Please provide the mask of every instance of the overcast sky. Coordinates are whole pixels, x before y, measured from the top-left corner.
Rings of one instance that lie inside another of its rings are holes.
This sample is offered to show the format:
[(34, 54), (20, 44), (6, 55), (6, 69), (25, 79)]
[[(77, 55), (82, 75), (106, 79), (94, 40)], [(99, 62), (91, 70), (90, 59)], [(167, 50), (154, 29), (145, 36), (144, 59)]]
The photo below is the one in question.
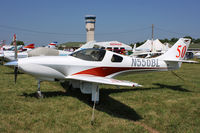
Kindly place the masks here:
[(7, 44), (11, 42), (13, 34), (17, 33), (17, 39), (25, 42), (25, 44), (35, 43), (37, 45), (42, 45), (47, 44), (53, 41), (60, 43), (72, 41), (86, 41), (86, 33), (84, 16), (89, 14), (96, 15), (95, 41), (107, 41), (115, 40), (127, 43), (133, 43), (139, 41), (143, 41), (151, 38), (151, 26), (153, 23), (155, 27), (154, 32), (155, 40), (156, 38), (165, 39), (163, 38), (181, 37), (189, 35), (195, 38), (200, 38), (200, 0), (1, 0), (0, 15), (1, 16), (0, 23), (0, 40), (6, 40)]

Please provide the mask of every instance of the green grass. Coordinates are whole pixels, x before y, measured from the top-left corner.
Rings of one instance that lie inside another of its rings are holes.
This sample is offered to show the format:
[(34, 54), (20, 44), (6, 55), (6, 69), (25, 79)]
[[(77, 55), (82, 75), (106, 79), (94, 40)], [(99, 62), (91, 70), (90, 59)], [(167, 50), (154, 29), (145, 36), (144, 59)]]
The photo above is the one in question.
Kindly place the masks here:
[(41, 82), (41, 89), (46, 98), (38, 99), (34, 96), (37, 89), (37, 81), (31, 76), (24, 74), (18, 74), (17, 84), (14, 83), (13, 69), (1, 65), (0, 67), (0, 132), (81, 132), (142, 132), (150, 132), (153, 130), (160, 132), (188, 132), (195, 133), (200, 131), (200, 64), (183, 64), (181, 69), (175, 71), (182, 79), (176, 77), (170, 72), (143, 73), (137, 74), (120, 76), (118, 79), (130, 80), (138, 83), (144, 85), (142, 88), (134, 88), (124, 87), (116, 88), (115, 86), (103, 85), (100, 86), (100, 104), (96, 107), (95, 114), (95, 122), (93, 126), (90, 123), (92, 112), (92, 105), (90, 102), (90, 95), (84, 95), (78, 90), (71, 91), (67, 89), (67, 84), (61, 84), (58, 82)]
[(188, 47), (191, 48), (200, 48), (200, 44), (198, 43), (193, 43), (195, 44), (192, 44)]

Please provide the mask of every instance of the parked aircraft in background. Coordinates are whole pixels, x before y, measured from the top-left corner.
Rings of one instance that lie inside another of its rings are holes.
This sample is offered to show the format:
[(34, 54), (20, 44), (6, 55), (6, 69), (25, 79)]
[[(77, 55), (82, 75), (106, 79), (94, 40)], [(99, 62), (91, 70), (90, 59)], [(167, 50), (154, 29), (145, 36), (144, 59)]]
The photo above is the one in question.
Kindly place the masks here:
[(163, 44), (157, 39), (153, 41), (152, 40), (148, 40), (142, 45), (136, 48), (136, 44), (134, 44), (134, 47), (132, 51), (133, 53), (129, 56), (133, 57), (138, 58), (150, 58), (159, 56), (166, 52), (169, 48), (169, 44), (167, 43), (168, 44)]
[[(139, 58), (135, 58), (118, 54), (113, 52), (100, 49), (86, 49), (78, 51), (73, 53), (69, 56), (54, 56), (32, 57), (26, 58), (11, 62), (10, 62), (5, 65), (12, 65), (25, 73), (29, 74), (35, 77), (38, 81), (38, 89), (37, 93), (39, 97), (43, 97), (40, 90), (40, 81), (56, 81), (69, 80), (71, 87), (76, 88), (80, 88), (81, 92), (85, 94), (92, 94), (91, 101), (99, 101), (99, 84), (106, 84), (120, 86), (126, 86), (137, 87), (142, 86), (134, 82), (119, 80), (114, 79), (115, 76), (123, 73), (138, 72), (145, 71), (143, 72), (152, 71), (165, 71), (177, 69), (181, 67), (181, 62), (189, 62), (184, 60), (183, 61), (191, 40), (184, 38), (180, 38), (176, 44), (165, 53), (159, 57), (147, 59)], [(15, 68), (15, 80), (16, 82), (17, 72)]]
[(72, 53), (72, 52), (61, 50), (56, 49), (57, 42), (53, 42), (49, 44), (47, 45), (49, 46), (43, 47), (38, 47), (33, 50), (28, 52), (28, 57), (37, 56), (67, 56)]
[(30, 44), (28, 45), (23, 47), (23, 49), (28, 49), (26, 51), (29, 49), (34, 49), (35, 48), (35, 44)]
[[(20, 45), (21, 46), (17, 46), (18, 56), (17, 58), (24, 58), (28, 57), (28, 53), (27, 52), (35, 48), (34, 45), (35, 44), (30, 44), (26, 46), (24, 46), (24, 47)], [(15, 60), (15, 50), (14, 52), (15, 47), (13, 45), (12, 49), (8, 50), (4, 50), (4, 57), (5, 61), (10, 61)]]
[[(79, 48), (76, 50), (75, 51), (75, 52), (81, 50), (91, 48), (105, 49), (119, 53), (120, 53), (126, 50), (132, 50), (132, 48), (130, 46), (117, 41), (112, 41), (100, 42), (92, 41), (90, 42), (89, 42), (83, 45)], [(29, 57), (36, 56), (68, 56), (68, 55), (73, 53), (74, 52), (73, 50), (71, 51), (57, 50), (55, 46), (56, 46), (57, 42), (53, 42), (48, 45), (49, 46), (37, 48), (29, 52)], [(54, 48), (52, 49), (46, 49), (48, 48)]]
[(43, 47), (39, 47), (32, 50), (33, 51), (28, 51), (28, 57), (37, 56), (67, 56), (73, 52), (71, 52), (62, 50), (58, 50), (54, 48)]
[(136, 52), (132, 54), (129, 56), (136, 58), (151, 58), (159, 56), (165, 53), (166, 52), (137, 52), (139, 53)]
[(4, 53), (2, 48), (0, 48), (0, 63), (3, 63), (4, 57)]
[(49, 45), (45, 47), (49, 48), (53, 48), (56, 49), (57, 42), (53, 42), (49, 44), (47, 44)]
[[(53, 42), (49, 44), (47, 44), (49, 45), (45, 47), (41, 47), (35, 48), (34, 44), (30, 44), (26, 46), (23, 47), (22, 45), (18, 46), (17, 45), (18, 55), (17, 53), (18, 57), (16, 58), (20, 59), (21, 58), (25, 58), (33, 56), (66, 56), (72, 53), (73, 52), (69, 52), (61, 50), (57, 50), (56, 47), (57, 42)], [(0, 57), (3, 56), (5, 61), (10, 61), (15, 60), (15, 46), (10, 45), (8, 46), (4, 45), (6, 46), (3, 47), (4, 49), (2, 56), (0, 53)]]
[(10, 51), (14, 49), (14, 46), (12, 45), (6, 45), (2, 46), (2, 49), (5, 51)]
[(110, 41), (100, 42), (92, 41), (90, 42), (89, 42), (83, 45), (78, 49), (75, 51), (77, 51), (88, 48), (93, 48), (104, 49), (118, 53), (122, 53), (124, 51), (131, 51), (132, 49), (132, 47), (126, 44), (116, 41)]
[(199, 59), (200, 59), (200, 52), (198, 52), (194, 54), (194, 58), (195, 57)]

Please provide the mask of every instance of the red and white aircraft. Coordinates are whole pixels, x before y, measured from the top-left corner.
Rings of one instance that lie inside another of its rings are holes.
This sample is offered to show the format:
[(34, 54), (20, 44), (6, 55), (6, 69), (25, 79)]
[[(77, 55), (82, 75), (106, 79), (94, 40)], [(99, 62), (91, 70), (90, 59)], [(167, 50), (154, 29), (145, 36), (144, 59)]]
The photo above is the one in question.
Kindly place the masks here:
[(32, 57), (21, 59), (17, 61), (7, 63), (6, 65), (13, 65), (17, 67), (22, 71), (35, 77), (38, 81), (38, 95), (41, 96), (40, 85), (40, 81), (52, 81), (69, 80), (73, 88), (80, 88), (81, 92), (85, 94), (92, 94), (92, 101), (99, 101), (99, 91), (98, 84), (106, 84), (120, 86), (126, 86), (137, 87), (142, 85), (133, 82), (127, 81), (117, 80), (112, 77), (126, 72), (131, 73), (129, 72), (154, 71), (164, 71), (177, 69), (181, 67), (181, 63), (188, 61), (183, 60), (191, 40), (184, 38), (180, 38), (176, 44), (165, 53), (159, 57), (147, 59), (141, 58), (135, 58), (118, 54), (113, 52), (100, 49), (86, 49), (75, 52), (68, 56), (54, 56)]
[[(32, 50), (36, 47), (34, 45), (36, 44), (30, 44), (28, 45), (23, 47), (23, 46), (18, 47), (17, 51), (18, 49), (17, 58), (27, 58), (28, 57), (28, 53), (27, 52)], [(14, 48), (11, 50), (7, 50), (3, 51), (4, 53), (4, 59), (7, 61), (11, 61), (15, 60), (15, 46), (11, 46)]]

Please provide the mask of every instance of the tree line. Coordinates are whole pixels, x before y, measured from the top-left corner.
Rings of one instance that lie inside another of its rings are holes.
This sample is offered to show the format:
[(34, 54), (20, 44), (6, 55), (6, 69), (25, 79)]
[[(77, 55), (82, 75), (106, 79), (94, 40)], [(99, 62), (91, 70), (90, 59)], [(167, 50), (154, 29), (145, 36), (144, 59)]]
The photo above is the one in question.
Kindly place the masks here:
[[(24, 42), (22, 41), (17, 40), (16, 43), (18, 45), (24, 45)], [(13, 41), (12, 41), (10, 45), (13, 45)]]

